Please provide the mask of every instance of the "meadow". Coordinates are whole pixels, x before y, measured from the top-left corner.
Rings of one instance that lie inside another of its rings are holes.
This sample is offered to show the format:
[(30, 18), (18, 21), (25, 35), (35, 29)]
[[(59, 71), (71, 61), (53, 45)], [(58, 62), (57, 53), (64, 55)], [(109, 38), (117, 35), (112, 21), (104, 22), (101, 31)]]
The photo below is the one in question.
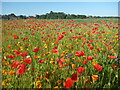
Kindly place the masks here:
[(118, 88), (118, 70), (120, 69), (118, 65), (119, 60), (118, 57), (118, 50), (119, 45), (118, 41), (120, 40), (118, 37), (118, 19), (73, 19), (75, 20), (67, 19), (57, 19), (49, 20), (33, 19), (29, 19), (13, 20), (3, 20), (2, 23), (2, 49), (1, 47), (2, 53), (2, 87), (5, 88), (62, 88), (83, 88), (87, 89), (92, 88)]

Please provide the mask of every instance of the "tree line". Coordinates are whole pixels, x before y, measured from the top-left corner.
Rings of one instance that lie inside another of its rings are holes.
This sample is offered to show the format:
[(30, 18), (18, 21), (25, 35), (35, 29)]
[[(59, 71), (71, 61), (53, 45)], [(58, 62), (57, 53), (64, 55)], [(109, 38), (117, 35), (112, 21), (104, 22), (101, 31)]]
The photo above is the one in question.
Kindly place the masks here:
[(63, 12), (56, 12), (50, 11), (50, 13), (42, 14), (43, 15), (29, 16), (21, 15), (17, 16), (13, 13), (6, 15), (0, 15), (0, 19), (12, 20), (19, 19), (25, 19), (29, 18), (42, 19), (79, 19), (92, 18), (118, 18), (116, 17), (107, 17), (93, 16), (80, 15), (70, 14), (66, 14)]

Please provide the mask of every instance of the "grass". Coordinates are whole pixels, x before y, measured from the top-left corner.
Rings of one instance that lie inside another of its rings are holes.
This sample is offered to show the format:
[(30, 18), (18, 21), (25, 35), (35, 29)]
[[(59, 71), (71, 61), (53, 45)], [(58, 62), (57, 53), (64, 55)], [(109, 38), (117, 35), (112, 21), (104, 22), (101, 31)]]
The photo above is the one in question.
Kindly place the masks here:
[[(119, 66), (117, 65), (119, 61), (115, 61), (118, 59), (118, 19), (85, 19), (65, 20), (67, 19), (61, 20), (62, 19), (56, 20), (49, 20), (29, 19), (24, 20), (3, 20), (2, 29), (2, 87), (5, 88), (118, 88), (118, 74)], [(79, 56), (81, 57), (76, 56), (76, 51), (83, 51), (85, 55)], [(77, 73), (79, 66), (84, 68), (84, 71), (81, 73)], [(96, 70), (94, 65), (99, 65), (103, 68), (100, 70)], [(72, 80), (72, 75), (77, 74), (76, 81)], [(12, 64), (16, 61), (20, 62), (16, 66)], [(94, 59), (90, 60), (89, 61), (88, 56), (92, 56)], [(27, 67), (24, 67), (19, 66), (23, 64)], [(10, 56), (14, 54), (15, 58)], [(83, 64), (84, 61), (87, 61), (87, 63)], [(30, 59), (25, 61), (26, 58)], [(61, 34), (64, 37), (60, 37)], [(60, 40), (57, 40), (59, 36)], [(27, 51), (27, 54), (23, 53)], [(68, 77), (70, 81), (68, 83)], [(31, 63), (29, 60), (31, 59)], [(97, 75), (96, 77), (93, 75)]]

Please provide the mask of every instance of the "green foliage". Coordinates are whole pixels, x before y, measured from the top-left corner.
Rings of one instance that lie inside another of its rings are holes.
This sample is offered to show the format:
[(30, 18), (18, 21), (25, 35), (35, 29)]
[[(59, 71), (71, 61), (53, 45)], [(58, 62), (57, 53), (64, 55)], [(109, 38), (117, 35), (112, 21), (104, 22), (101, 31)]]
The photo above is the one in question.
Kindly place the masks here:
[(35, 17), (33, 16), (27, 16), (29, 17), (21, 15), (17, 16), (16, 15), (12, 13), (8, 15), (1, 15), (1, 18), (4, 19), (9, 20), (22, 19), (32, 18), (41, 19), (79, 19), (92, 18), (119, 18), (117, 17), (107, 17), (93, 16), (80, 15), (70, 14), (66, 14), (63, 12), (56, 12), (50, 11), (50, 13), (48, 13), (40, 15), (36, 15)]

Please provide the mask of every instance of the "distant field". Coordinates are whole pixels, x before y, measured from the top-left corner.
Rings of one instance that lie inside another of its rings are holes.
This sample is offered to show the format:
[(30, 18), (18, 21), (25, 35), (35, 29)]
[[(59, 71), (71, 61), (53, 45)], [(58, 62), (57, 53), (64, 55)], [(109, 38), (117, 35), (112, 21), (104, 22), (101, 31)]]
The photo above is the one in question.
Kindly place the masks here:
[(118, 65), (119, 60), (118, 57), (118, 49), (119, 45), (118, 40), (118, 19), (73, 19), (75, 20), (68, 19), (60, 20), (62, 19), (49, 20), (43, 19), (45, 20), (35, 19), (26, 19), (24, 20), (3, 20), (2, 29), (2, 49), (1, 47), (2, 55), (2, 87), (5, 88), (118, 88), (118, 70), (120, 69)]

